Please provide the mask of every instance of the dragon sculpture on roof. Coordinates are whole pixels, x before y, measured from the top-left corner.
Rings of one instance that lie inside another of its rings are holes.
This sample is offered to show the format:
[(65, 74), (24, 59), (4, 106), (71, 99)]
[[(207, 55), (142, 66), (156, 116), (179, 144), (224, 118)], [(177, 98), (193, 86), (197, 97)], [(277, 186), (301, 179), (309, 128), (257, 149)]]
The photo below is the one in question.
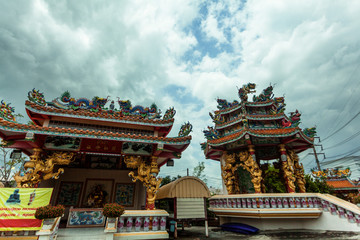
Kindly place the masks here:
[(244, 84), (238, 91), (239, 98), (240, 98), (242, 102), (247, 102), (248, 98), (247, 94), (252, 93), (257, 92), (253, 89), (255, 89), (256, 85), (255, 83), (247, 83), (249, 84)]
[(259, 96), (255, 96), (254, 94), (253, 98), (253, 102), (262, 102), (272, 99), (274, 97), (273, 90), (273, 86), (270, 85), (270, 86), (263, 90), (263, 91)]
[(133, 116), (140, 116), (144, 118), (148, 118), (153, 119), (162, 117), (161, 116), (161, 110), (157, 108), (156, 104), (154, 103), (149, 107), (144, 108), (143, 106), (137, 105), (133, 107), (130, 100), (120, 100), (119, 98), (118, 102), (120, 106), (121, 112), (126, 116), (132, 115)]
[(74, 99), (76, 98), (71, 97), (71, 95), (69, 91), (65, 91), (60, 97), (55, 99), (51, 102), (48, 102), (48, 105), (63, 109), (70, 109), (74, 110), (83, 109), (87, 109), (93, 111), (98, 111), (103, 108), (108, 101), (109, 96), (106, 98), (101, 98), (97, 96), (93, 97), (93, 99), (91, 100), (84, 98)]
[(14, 113), (15, 112), (15, 108), (10, 106), (10, 103), (8, 104), (2, 100), (1, 102), (0, 111), (0, 117), (5, 119), (8, 120), (12, 121), (16, 121)]

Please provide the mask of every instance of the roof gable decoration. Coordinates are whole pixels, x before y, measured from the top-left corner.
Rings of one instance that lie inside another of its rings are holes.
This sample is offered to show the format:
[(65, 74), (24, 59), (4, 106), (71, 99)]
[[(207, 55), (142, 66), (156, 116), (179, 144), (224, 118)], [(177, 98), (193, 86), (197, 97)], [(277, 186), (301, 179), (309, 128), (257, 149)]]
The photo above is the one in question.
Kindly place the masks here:
[(9, 121), (15, 122), (16, 121), (15, 116), (15, 108), (10, 106), (10, 103), (7, 104), (7, 103), (2, 100), (1, 102), (0, 111), (0, 117)]
[(186, 122), (188, 123), (184, 123), (181, 127), (178, 134), (178, 137), (184, 137), (189, 135), (192, 130), (193, 127), (191, 123), (190, 125), (190, 122)]
[(328, 168), (321, 171), (318, 171), (312, 170), (312, 176), (318, 179), (342, 179), (350, 177), (351, 173), (350, 168), (343, 169), (333, 168)]
[[(109, 99), (109, 95), (107, 98), (103, 98), (96, 96), (91, 100), (86, 98), (82, 98), (76, 99), (72, 97), (69, 91), (65, 91), (61, 96), (56, 98), (50, 102), (45, 101), (44, 94), (34, 88), (33, 90), (28, 92), (28, 99), (29, 101), (42, 106), (46, 106), (60, 109), (69, 110), (87, 110), (93, 112), (105, 112), (109, 114), (119, 114), (122, 116), (135, 116), (148, 119), (161, 119), (161, 111), (154, 102), (150, 107), (144, 107), (139, 105), (133, 106), (130, 100), (120, 100), (118, 97), (118, 102), (120, 109), (115, 109), (115, 101)], [(165, 113), (162, 120), (168, 120), (174, 118), (176, 113), (175, 109), (171, 106)], [(109, 107), (104, 107), (109, 101), (110, 103)]]

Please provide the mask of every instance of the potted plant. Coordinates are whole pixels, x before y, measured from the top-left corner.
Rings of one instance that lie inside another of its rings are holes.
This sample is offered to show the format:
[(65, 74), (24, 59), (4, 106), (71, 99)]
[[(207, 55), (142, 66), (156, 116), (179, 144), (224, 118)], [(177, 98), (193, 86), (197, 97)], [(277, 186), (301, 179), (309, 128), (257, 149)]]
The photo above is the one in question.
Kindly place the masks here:
[(123, 214), (125, 210), (123, 206), (116, 203), (107, 203), (109, 204), (105, 204), (103, 210), (103, 215), (108, 218), (107, 219), (105, 229), (104, 231), (107, 232), (116, 232), (117, 230), (117, 226), (118, 218)]
[(58, 217), (62, 217), (64, 213), (65, 207), (61, 205), (56, 206), (52, 206), (48, 205), (47, 206), (39, 207), (36, 209), (35, 216), (36, 219), (41, 219), (39, 220), (48, 219), (53, 219)]
[(44, 220), (43, 223), (41, 230), (35, 234), (39, 235), (39, 239), (50, 239), (50, 237), (57, 234), (58, 228), (60, 222), (60, 218), (62, 217), (64, 213), (65, 207), (61, 205), (55, 206), (46, 205), (48, 206), (38, 207), (35, 212), (35, 218), (37, 219)]

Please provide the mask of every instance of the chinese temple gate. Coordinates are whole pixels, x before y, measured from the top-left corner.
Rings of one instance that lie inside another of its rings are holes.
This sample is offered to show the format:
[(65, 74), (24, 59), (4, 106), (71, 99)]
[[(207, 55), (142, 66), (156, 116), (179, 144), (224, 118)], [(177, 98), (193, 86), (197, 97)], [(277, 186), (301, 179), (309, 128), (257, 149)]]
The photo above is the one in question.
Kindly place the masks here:
[(43, 94), (34, 89), (28, 93), (28, 99), (25, 103), (26, 112), (34, 124), (23, 124), (16, 121), (14, 117), (14, 108), (2, 101), (0, 113), (0, 135), (6, 147), (16, 149), (30, 156), (30, 160), (24, 164), (23, 171), (16, 174), (15, 178), (18, 187), (54, 187), (54, 192), (51, 203), (77, 207), (101, 207), (107, 202), (117, 202), (131, 209), (154, 209), (154, 203), (161, 179), (157, 177), (160, 167), (173, 159), (178, 159), (190, 143), (192, 127), (190, 123), (183, 124), (177, 137), (167, 137), (173, 125), (176, 111), (172, 108), (168, 109), (163, 116), (154, 103), (149, 107), (133, 106), (129, 100), (125, 101), (118, 100), (119, 110), (115, 101), (111, 101), (107, 98), (94, 97), (91, 101), (85, 98), (75, 99), (67, 92), (50, 102), (46, 101)]
[(313, 138), (316, 132), (314, 128), (305, 129), (303, 130), (299, 128), (300, 118), (301, 114), (297, 110), (288, 116), (284, 113), (285, 107), (284, 97), (274, 97), (273, 92), (273, 87), (269, 86), (258, 96), (254, 95), (252, 102), (248, 100), (248, 93), (255, 93), (255, 84), (249, 83), (238, 90), (240, 101), (229, 102), (223, 99), (217, 99), (218, 105), (218, 109), (213, 113), (209, 113), (216, 126), (210, 127), (203, 132), (208, 142), (201, 144), (207, 159), (220, 161), (225, 189), (228, 194), (240, 194), (239, 181), (243, 181), (238, 176), (237, 169), (240, 167), (248, 171), (251, 177), (251, 181), (254, 187), (255, 193), (265, 193), (264, 183), (265, 171), (268, 166), (267, 161), (272, 160), (278, 160), (274, 164), (279, 170), (289, 193), (294, 193), (297, 185), (300, 192), (305, 192), (305, 183), (303, 166), (299, 163), (299, 158), (297, 154), (313, 146)]

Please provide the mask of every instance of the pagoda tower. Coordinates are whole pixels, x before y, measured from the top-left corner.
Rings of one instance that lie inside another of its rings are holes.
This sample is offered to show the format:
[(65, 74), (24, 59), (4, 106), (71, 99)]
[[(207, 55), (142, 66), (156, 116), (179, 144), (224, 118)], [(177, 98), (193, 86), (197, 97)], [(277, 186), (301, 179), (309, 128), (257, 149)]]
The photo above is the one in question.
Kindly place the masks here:
[(220, 161), (223, 181), (225, 189), (228, 194), (240, 194), (239, 183), (238, 168), (241, 167), (249, 172), (255, 193), (265, 193), (264, 180), (265, 171), (268, 165), (266, 163), (270, 160), (276, 160), (274, 166), (278, 167), (288, 193), (294, 193), (297, 185), (300, 192), (306, 192), (303, 166), (299, 161), (298, 153), (313, 147), (313, 138), (316, 133), (315, 128), (311, 128), (303, 130), (299, 128), (301, 114), (298, 110), (291, 112), (289, 117), (284, 113), (285, 107), (284, 97), (274, 97), (273, 92), (273, 86), (269, 86), (258, 96), (254, 95), (252, 102), (248, 100), (248, 94), (255, 92), (255, 83), (248, 83), (238, 90), (240, 101), (229, 102), (223, 99), (217, 99), (218, 104), (217, 109), (214, 113), (209, 113), (216, 126), (207, 128), (204, 132), (207, 141), (201, 144), (207, 159)]
[[(158, 176), (160, 167), (168, 162), (173, 164), (173, 159), (178, 159), (190, 143), (192, 127), (190, 123), (185, 123), (181, 128), (177, 137), (167, 137), (173, 125), (176, 111), (170, 107), (163, 116), (154, 103), (149, 107), (133, 106), (129, 100), (118, 100), (118, 109), (116, 103), (108, 98), (95, 97), (91, 100), (83, 98), (75, 99), (67, 91), (59, 97), (50, 102), (45, 101), (44, 94), (34, 89), (28, 93), (28, 99), (25, 103), (26, 111), (33, 123), (25, 124), (17, 122), (14, 116), (14, 109), (8, 104), (2, 101), (0, 111), (0, 136), (3, 140), (2, 146), (15, 149), (15, 151), (24, 153), (30, 157), (30, 161), (26, 162), (23, 167), (23, 172), (18, 172), (15, 177), (17, 187), (54, 187), (52, 202), (77, 207), (87, 207), (91, 187), (101, 187), (106, 188), (106, 202), (115, 202), (134, 209), (146, 208), (153, 209), (156, 196), (161, 180)], [(77, 189), (75, 193), (72, 189)]]

